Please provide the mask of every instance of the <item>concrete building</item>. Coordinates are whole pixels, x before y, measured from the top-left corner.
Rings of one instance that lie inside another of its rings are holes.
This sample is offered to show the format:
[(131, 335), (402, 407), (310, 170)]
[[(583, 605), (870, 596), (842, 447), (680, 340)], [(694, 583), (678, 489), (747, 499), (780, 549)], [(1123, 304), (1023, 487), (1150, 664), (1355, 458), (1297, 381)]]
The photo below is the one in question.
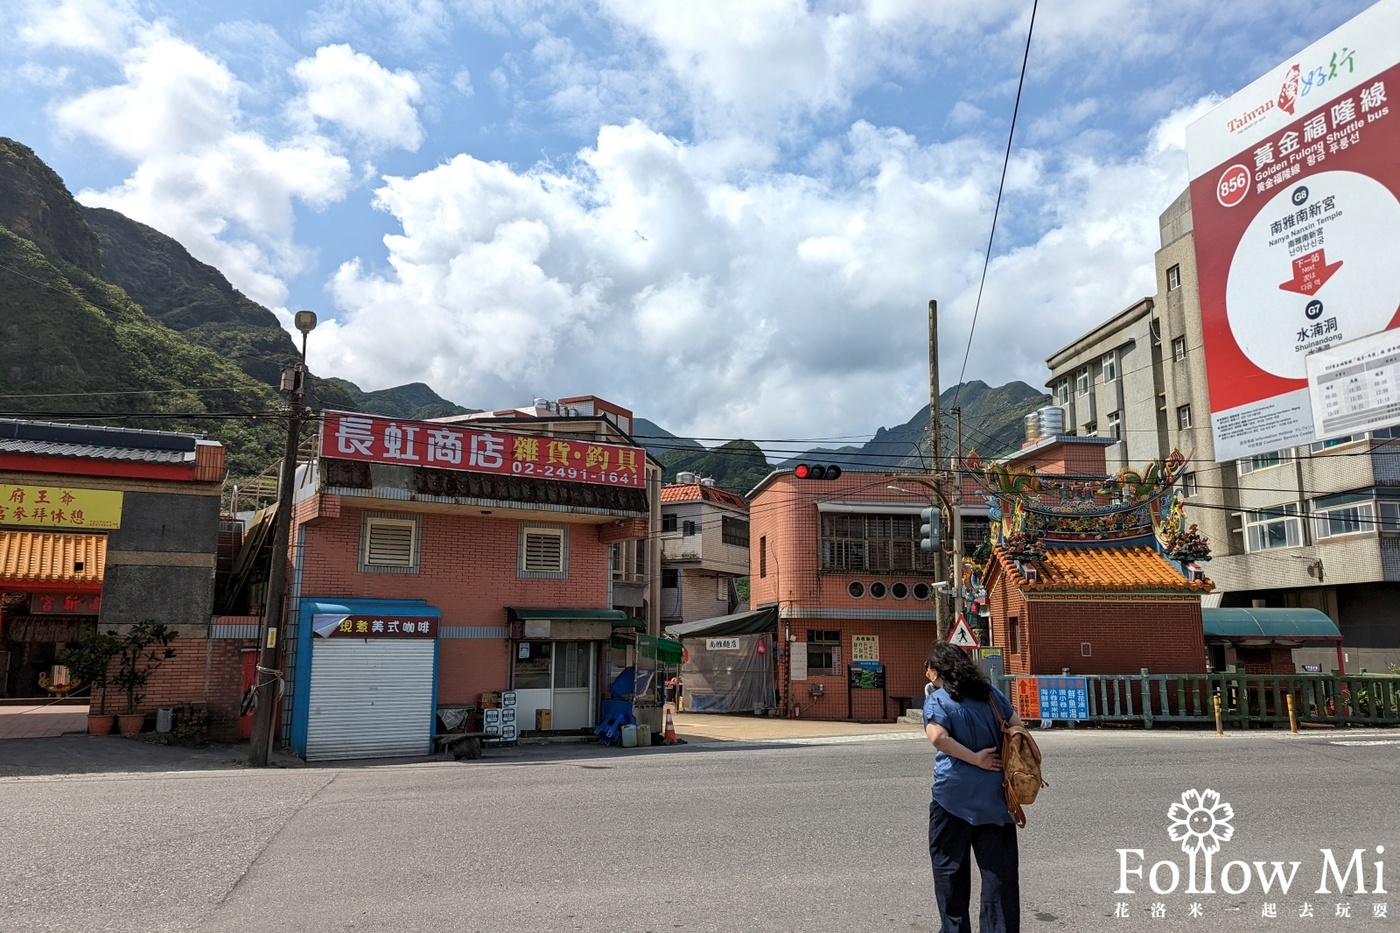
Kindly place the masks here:
[[(836, 479), (801, 479), (787, 469), (773, 472), (750, 493), (750, 594), (754, 611), (776, 608), (777, 685), (781, 709), (790, 714), (823, 719), (883, 720), (900, 715), (923, 695), (923, 666), (930, 644), (937, 637), (933, 585), (936, 580), (934, 555), (920, 549), (920, 512), (930, 497), (911, 484), (902, 492), (889, 489), (901, 481), (900, 474), (847, 470)], [(863, 677), (867, 668), (879, 676)]]
[(191, 703), (203, 705), (231, 722), (237, 707), (236, 682), (232, 690), (220, 688), (225, 669), (237, 672), (241, 642), (211, 623), (224, 461), (224, 446), (195, 435), (108, 427), (5, 420), (0, 423), (0, 661), (0, 697), (46, 696), (41, 686), (62, 650), (89, 632), (115, 630), (150, 620), (175, 629), (174, 654), (152, 677), (139, 711)]
[(629, 439), (631, 412), (588, 396), (430, 422), (413, 422), (336, 412), (325, 413), (320, 456), (300, 469), (295, 491), (285, 669), (289, 686), (282, 723), (294, 751), (310, 759), (424, 754), (431, 745), (435, 715), (478, 705), (482, 695), (513, 689), (517, 704), (500, 714), (506, 740), (525, 730), (587, 730), (598, 724), (612, 681), (628, 668), (635, 672), (636, 718), (660, 731), (662, 692), (653, 674), (659, 650), (655, 572), (660, 562), (646, 555), (659, 523), (660, 467)]
[(741, 608), (736, 582), (749, 573), (749, 508), (742, 497), (716, 487), (713, 481), (688, 473), (678, 474), (676, 483), (661, 487), (661, 549), (660, 614), (662, 627), (739, 612)]
[[(1174, 449), (1192, 454), (1194, 467), (1181, 478), (1181, 489), (1189, 498), (1192, 518), (1213, 548), (1208, 574), (1217, 586), (1207, 603), (1228, 607), (1313, 608), (1326, 614), (1340, 627), (1347, 669), (1381, 671), (1400, 661), (1400, 607), (1395, 599), (1400, 578), (1400, 445), (1400, 427), (1276, 451), (1235, 462), (1217, 463), (1214, 458), (1190, 198), (1184, 191), (1159, 218), (1160, 247), (1155, 256), (1157, 291), (1047, 358), (1054, 403), (1064, 409), (1067, 431), (1079, 436), (1095, 435), (1116, 441), (1105, 450), (1108, 469), (1162, 459)], [(1295, 651), (1295, 661), (1331, 670), (1338, 662), (1331, 648), (1304, 648)]]

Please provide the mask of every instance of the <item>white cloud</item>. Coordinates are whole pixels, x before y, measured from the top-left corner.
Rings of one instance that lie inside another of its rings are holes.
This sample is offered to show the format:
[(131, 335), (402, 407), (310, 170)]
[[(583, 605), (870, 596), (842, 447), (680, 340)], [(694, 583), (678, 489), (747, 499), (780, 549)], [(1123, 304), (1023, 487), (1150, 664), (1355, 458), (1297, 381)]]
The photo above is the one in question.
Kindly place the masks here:
[(263, 304), (278, 305), (288, 297), (284, 279), (304, 268), (308, 255), (294, 240), (296, 202), (318, 209), (343, 197), (351, 181), (350, 166), (326, 140), (310, 135), (279, 143), (242, 127), (238, 82), (222, 63), (157, 25), (140, 29), (138, 43), (124, 55), (123, 83), (91, 90), (56, 107), (57, 124), (69, 133), (91, 136), (111, 151), (137, 163), (125, 181), (107, 190), (81, 190), (78, 196), (85, 203), (114, 209), (178, 239), (194, 256), (219, 268), (238, 287)]
[(18, 38), (33, 47), (67, 49), (115, 57), (126, 45), (128, 32), (140, 22), (131, 0), (65, 0), (55, 3), (50, 0), (26, 0), (22, 6)]
[(441, 0), (326, 0), (306, 16), (306, 32), (314, 42), (350, 41), (363, 47), (372, 45), (418, 50), (448, 38), (451, 29), (452, 17), (449, 5)]
[(141, 42), (127, 54), (123, 69), (125, 83), (90, 91), (59, 106), (56, 113), (59, 125), (70, 132), (90, 134), (116, 153), (137, 160), (164, 152), (183, 151), (210, 146), (232, 132), (238, 93), (236, 80), (223, 64), (157, 26), (146, 29)]
[(303, 59), (294, 66), (293, 72), (305, 95), (293, 104), (293, 110), (303, 109), (313, 117), (342, 127), (353, 136), (373, 147), (392, 147), (415, 151), (422, 143), (423, 133), (414, 104), (423, 96), (417, 77), (406, 71), (389, 71), (365, 54), (354, 51), (347, 45), (333, 45), (319, 48), (314, 57)]
[(900, 395), (890, 375), (917, 368), (920, 355), (904, 353), (910, 340), (921, 341), (929, 281), (965, 281), (973, 264), (966, 231), (985, 226), (985, 178), (998, 164), (968, 144), (922, 148), (906, 134), (859, 124), (844, 141), (844, 168), (862, 181), (851, 189), (796, 174), (753, 177), (737, 158), (718, 165), (704, 151), (635, 124), (605, 127), (568, 173), (542, 167), (522, 172), (464, 155), (412, 178), (389, 178), (378, 192), (378, 204), (401, 224), (403, 233), (387, 237), (388, 269), (372, 269), (360, 260), (343, 265), (332, 284), (337, 306), (344, 310), (333, 333), (318, 336), (318, 357), (376, 387), (425, 378), (448, 397), (493, 401), (604, 390), (621, 403), (657, 410), (699, 433), (744, 423), (759, 435), (780, 436), (797, 419), (820, 417), (832, 425), (869, 424), (872, 405), (892, 417), (920, 404), (919, 395)]

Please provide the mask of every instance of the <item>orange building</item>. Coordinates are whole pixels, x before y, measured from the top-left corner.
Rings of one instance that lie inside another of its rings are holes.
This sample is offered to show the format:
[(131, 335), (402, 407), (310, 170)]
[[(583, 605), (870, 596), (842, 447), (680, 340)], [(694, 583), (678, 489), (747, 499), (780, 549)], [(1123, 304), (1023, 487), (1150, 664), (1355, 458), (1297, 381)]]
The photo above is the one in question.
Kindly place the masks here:
[(777, 708), (791, 716), (869, 721), (892, 719), (923, 700), (923, 664), (935, 635), (935, 555), (920, 549), (920, 512), (934, 497), (906, 474), (846, 470), (835, 479), (799, 478), (793, 470), (771, 472), (750, 494), (750, 601), (755, 612), (775, 609)]

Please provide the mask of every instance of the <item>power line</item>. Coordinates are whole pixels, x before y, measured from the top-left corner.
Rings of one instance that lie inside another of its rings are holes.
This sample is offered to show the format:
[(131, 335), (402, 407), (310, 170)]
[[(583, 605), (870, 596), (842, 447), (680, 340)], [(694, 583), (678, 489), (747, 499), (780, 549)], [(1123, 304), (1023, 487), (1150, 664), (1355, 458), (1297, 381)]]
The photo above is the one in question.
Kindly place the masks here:
[(1034, 0), (1031, 13), (1023, 59), (999, 184), (979, 288), (959, 379), (959, 383), (950, 407), (956, 407), (960, 394), (977, 322), (992, 250), (1001, 201), (1004, 188), (1027, 67), (1038, 1)]

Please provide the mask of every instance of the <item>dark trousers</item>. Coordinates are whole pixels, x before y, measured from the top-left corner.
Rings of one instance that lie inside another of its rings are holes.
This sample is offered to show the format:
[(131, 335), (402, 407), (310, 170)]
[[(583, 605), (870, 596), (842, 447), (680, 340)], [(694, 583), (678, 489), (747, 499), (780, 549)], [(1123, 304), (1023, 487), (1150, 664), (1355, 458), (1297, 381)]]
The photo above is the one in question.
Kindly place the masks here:
[(942, 920), (941, 933), (972, 933), (969, 911), (971, 885), (970, 881), (972, 858), (975, 854), (981, 878), (979, 933), (1020, 933), (1019, 869), (1016, 829), (1012, 824), (974, 825), (948, 812), (935, 802), (931, 802), (929, 813), (929, 845), (936, 900)]

